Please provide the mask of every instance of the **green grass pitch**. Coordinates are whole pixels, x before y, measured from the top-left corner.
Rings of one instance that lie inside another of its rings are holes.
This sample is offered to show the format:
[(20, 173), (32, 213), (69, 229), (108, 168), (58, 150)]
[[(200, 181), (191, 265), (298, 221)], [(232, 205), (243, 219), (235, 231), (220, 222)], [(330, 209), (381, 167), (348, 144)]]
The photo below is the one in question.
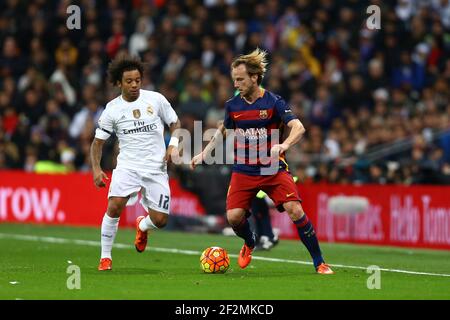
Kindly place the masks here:
[[(113, 270), (109, 272), (98, 272), (97, 267), (100, 253), (99, 228), (84, 228), (10, 224), (0, 224), (0, 299), (170, 299), (179, 300), (202, 299), (243, 299), (297, 300), (314, 299), (450, 299), (450, 251), (419, 250), (343, 244), (321, 244), (325, 259), (334, 267), (335, 275), (316, 275), (312, 266), (295, 262), (302, 261), (309, 262), (310, 258), (305, 248), (297, 241), (282, 240), (271, 252), (256, 252), (250, 266), (243, 270), (238, 267), (236, 256), (242, 244), (240, 238), (215, 235), (157, 231), (150, 235), (147, 250), (139, 255), (134, 248), (134, 229), (120, 229), (116, 238), (116, 246), (113, 250)], [(231, 267), (225, 274), (205, 274), (200, 271), (199, 258), (202, 250), (213, 245), (225, 248), (230, 253)], [(368, 274), (364, 268), (374, 264), (386, 270), (381, 272), (381, 289), (367, 289)], [(70, 265), (79, 266), (81, 289), (69, 290), (67, 286), (68, 279), (72, 274), (67, 272)], [(398, 270), (438, 274), (434, 275), (398, 272), (392, 272)]]

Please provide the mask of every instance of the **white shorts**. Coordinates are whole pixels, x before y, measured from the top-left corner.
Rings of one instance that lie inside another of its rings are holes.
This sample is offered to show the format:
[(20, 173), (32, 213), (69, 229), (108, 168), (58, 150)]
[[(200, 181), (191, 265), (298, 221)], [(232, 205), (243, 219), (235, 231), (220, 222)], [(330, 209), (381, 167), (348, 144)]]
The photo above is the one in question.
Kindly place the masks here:
[(170, 206), (170, 196), (169, 179), (167, 173), (147, 173), (143, 174), (135, 171), (121, 168), (117, 168), (113, 170), (111, 183), (109, 190), (108, 197), (130, 197), (127, 203), (127, 206), (134, 205), (138, 199), (138, 192), (141, 192), (141, 204), (148, 213), (148, 208), (163, 213), (169, 214)]

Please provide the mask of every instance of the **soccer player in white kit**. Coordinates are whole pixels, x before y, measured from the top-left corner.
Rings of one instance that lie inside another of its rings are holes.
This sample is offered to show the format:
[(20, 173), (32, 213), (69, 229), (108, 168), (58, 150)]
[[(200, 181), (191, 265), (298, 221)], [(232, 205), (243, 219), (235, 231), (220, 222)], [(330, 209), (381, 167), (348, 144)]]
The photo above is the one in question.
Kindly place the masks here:
[[(121, 89), (121, 95), (109, 102), (99, 119), (94, 139), (91, 146), (91, 158), (94, 182), (97, 187), (105, 187), (107, 178), (100, 165), (103, 145), (113, 132), (118, 136), (120, 150), (117, 160), (117, 165), (113, 172), (108, 195), (108, 206), (101, 225), (101, 257), (98, 271), (112, 270), (112, 261), (111, 252), (121, 213), (127, 204), (134, 204), (137, 200), (137, 194), (141, 191), (141, 204), (149, 215), (137, 217), (136, 222), (136, 230), (135, 247), (138, 252), (144, 251), (147, 243), (147, 234), (150, 229), (156, 229), (164, 227), (167, 223), (170, 204), (170, 192), (167, 171), (167, 162), (171, 161), (172, 155), (178, 154), (178, 138), (175, 131), (180, 125), (177, 115), (165, 97), (159, 93), (140, 89), (144, 68), (142, 62), (138, 59), (126, 57), (118, 57), (110, 63), (108, 70), (109, 80)], [(167, 151), (164, 140), (164, 123), (168, 125), (172, 136)]]

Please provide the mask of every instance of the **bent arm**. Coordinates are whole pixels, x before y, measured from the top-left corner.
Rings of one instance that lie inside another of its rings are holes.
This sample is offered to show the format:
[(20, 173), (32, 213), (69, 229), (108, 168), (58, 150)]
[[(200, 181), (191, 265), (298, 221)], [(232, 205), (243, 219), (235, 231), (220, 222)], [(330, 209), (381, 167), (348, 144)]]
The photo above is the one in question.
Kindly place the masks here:
[(287, 123), (287, 126), (291, 129), (289, 134), (287, 138), (283, 141), (283, 144), (287, 146), (287, 148), (288, 148), (297, 143), (302, 137), (306, 130), (305, 129), (302, 123), (297, 119), (293, 119)]

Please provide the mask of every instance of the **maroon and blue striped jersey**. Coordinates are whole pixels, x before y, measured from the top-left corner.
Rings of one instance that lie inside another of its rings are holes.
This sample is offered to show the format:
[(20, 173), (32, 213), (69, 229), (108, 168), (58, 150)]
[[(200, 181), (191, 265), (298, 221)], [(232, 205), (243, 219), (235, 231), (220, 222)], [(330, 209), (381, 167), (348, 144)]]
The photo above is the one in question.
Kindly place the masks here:
[[(278, 95), (266, 90), (261, 89), (261, 95), (257, 100), (250, 104), (239, 95), (227, 101), (225, 105), (225, 114), (224, 125), (226, 129), (231, 129), (235, 131), (234, 152), (234, 158), (233, 171), (250, 175), (261, 175), (261, 169), (270, 167), (270, 149), (274, 145), (282, 142), (283, 132), (284, 126), (290, 121), (296, 118), (285, 101)], [(284, 154), (280, 154), (278, 171), (289, 170), (284, 155)], [(278, 140), (274, 130), (278, 130)]]

